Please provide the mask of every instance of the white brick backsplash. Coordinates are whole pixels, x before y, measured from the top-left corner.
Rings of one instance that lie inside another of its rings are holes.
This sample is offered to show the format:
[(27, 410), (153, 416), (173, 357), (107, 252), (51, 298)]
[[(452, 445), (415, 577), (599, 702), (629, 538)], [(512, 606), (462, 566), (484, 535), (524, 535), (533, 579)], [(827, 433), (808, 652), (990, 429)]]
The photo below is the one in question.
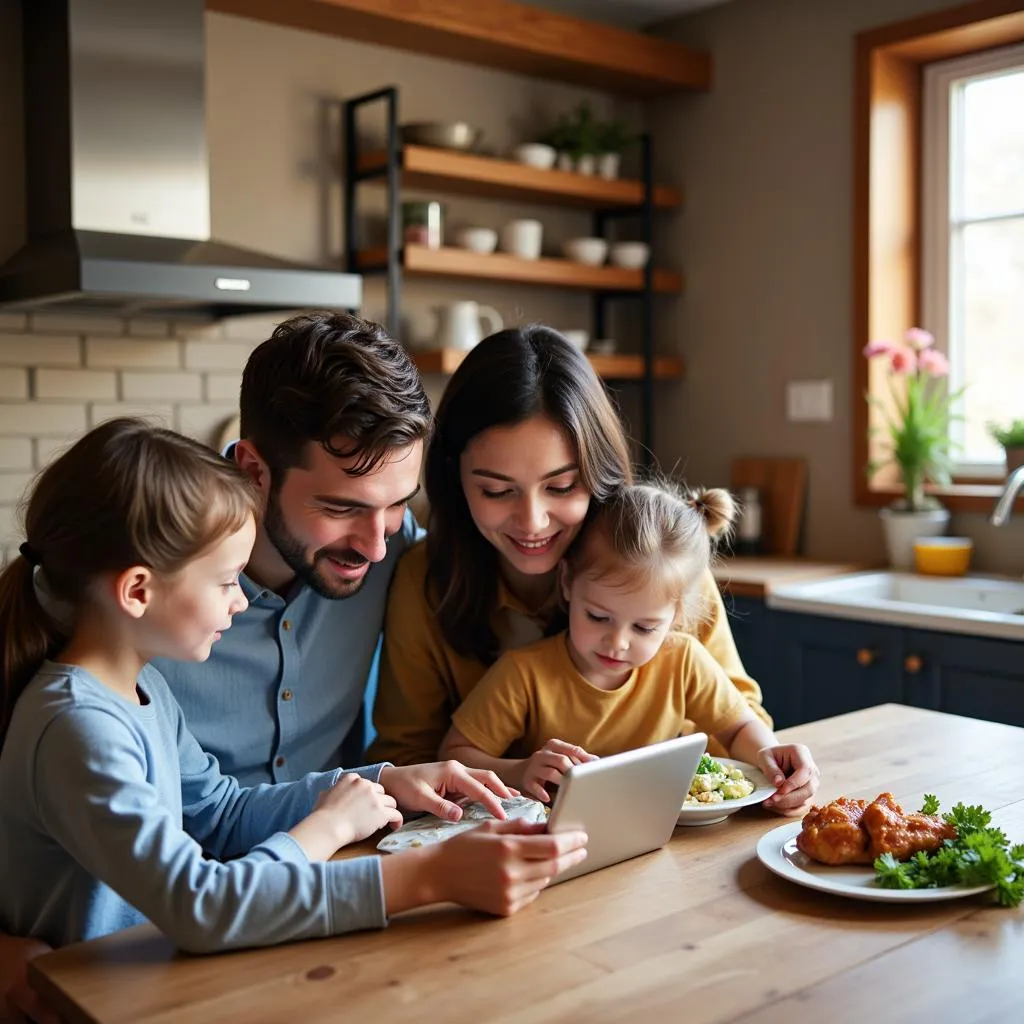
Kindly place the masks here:
[(55, 437), (65, 437), (83, 432), (86, 428), (86, 410), (84, 405), (35, 402), (0, 403), (0, 435)]
[(7, 399), (25, 399), (29, 397), (28, 382), (28, 369), (2, 368), (0, 372), (0, 398)]
[(181, 345), (173, 340), (160, 341), (125, 338), (87, 338), (85, 344), (85, 365), (92, 368), (133, 369), (153, 369), (162, 368), (177, 369), (181, 367)]
[(171, 324), (167, 321), (141, 318), (129, 320), (126, 325), (126, 332), (129, 336), (166, 338), (172, 334)]
[(133, 372), (125, 371), (122, 375), (122, 394), (124, 399), (129, 401), (148, 400), (186, 400), (199, 401), (202, 397), (202, 379), (200, 374), (167, 372)]
[(252, 341), (254, 345), (270, 337), (275, 328), (284, 320), (288, 318), (291, 314), (279, 314), (273, 315), (256, 314), (248, 316), (239, 316), (226, 319), (223, 323), (224, 336), (228, 339), (247, 340)]
[(31, 331), (42, 333), (93, 334), (119, 335), (124, 333), (124, 321), (118, 318), (86, 315), (44, 314), (34, 314), (31, 319)]
[(224, 321), (210, 321), (205, 323), (199, 323), (179, 322), (172, 325), (172, 333), (177, 337), (184, 340), (204, 341), (221, 340), (225, 337)]
[(93, 427), (106, 420), (118, 417), (140, 417), (158, 426), (173, 428), (175, 421), (174, 409), (173, 405), (143, 402), (124, 402), (115, 404), (95, 403), (90, 407), (89, 426)]
[(0, 543), (6, 548), (16, 550), (18, 545), (24, 537), (22, 516), (16, 503), (8, 505), (0, 505)]
[(77, 337), (56, 337), (28, 334), (0, 335), (0, 365), (29, 366), (81, 366), (81, 345)]
[(241, 371), (255, 345), (250, 343), (230, 342), (205, 342), (187, 341), (185, 345), (185, 367), (194, 370), (220, 369)]
[(200, 406), (183, 405), (178, 407), (178, 419), (176, 429), (182, 433), (195, 438), (206, 444), (214, 445), (216, 440), (215, 436), (227, 420), (237, 415), (238, 411), (234, 404), (213, 405), (209, 404)]
[(0, 331), (21, 332), (27, 329), (27, 315), (18, 313), (8, 313), (0, 312)]
[(114, 372), (83, 370), (38, 369), (36, 373), (35, 394), (38, 399), (101, 400), (115, 400), (117, 396), (117, 377)]
[(0, 503), (7, 504), (17, 504), (22, 498), (27, 487), (34, 478), (34, 472), (0, 472)]
[(25, 470), (30, 469), (34, 466), (32, 440), (25, 438), (0, 438), (0, 469), (20, 469)]
[(241, 380), (241, 374), (221, 374), (211, 373), (206, 375), (206, 400), (212, 402), (238, 402)]
[(72, 436), (45, 438), (35, 438), (34, 443), (34, 464), (37, 469), (43, 468), (65, 451), (78, 439), (79, 433)]

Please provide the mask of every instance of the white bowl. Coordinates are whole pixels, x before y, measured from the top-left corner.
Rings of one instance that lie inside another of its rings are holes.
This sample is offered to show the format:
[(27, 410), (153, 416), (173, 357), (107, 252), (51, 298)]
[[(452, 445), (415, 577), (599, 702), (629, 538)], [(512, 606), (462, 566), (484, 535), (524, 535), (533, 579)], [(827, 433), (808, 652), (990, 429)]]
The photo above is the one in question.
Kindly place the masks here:
[(557, 151), (549, 145), (538, 143), (525, 143), (514, 148), (513, 153), (515, 160), (525, 165), (542, 169), (550, 169), (554, 166), (557, 156)]
[(560, 332), (564, 338), (577, 349), (582, 352), (586, 350), (589, 342), (589, 331), (582, 329), (569, 329)]
[(649, 260), (650, 252), (649, 246), (643, 242), (618, 242), (611, 245), (610, 250), (610, 259), (613, 265), (623, 269), (635, 270), (644, 268)]
[(485, 254), (493, 253), (497, 245), (498, 235), (494, 229), (479, 227), (469, 227), (461, 230), (457, 233), (456, 240), (459, 247), (473, 252)]
[(715, 757), (714, 760), (721, 764), (740, 768), (747, 779), (754, 784), (754, 791), (746, 797), (715, 803), (683, 804), (677, 819), (677, 826), (691, 826), (713, 824), (721, 821), (742, 808), (762, 803), (776, 791), (774, 787), (760, 769), (753, 765), (742, 761), (726, 758)]
[(566, 258), (589, 265), (596, 266), (603, 264), (606, 258), (608, 250), (608, 244), (605, 239), (594, 237), (581, 237), (567, 240), (562, 247)]

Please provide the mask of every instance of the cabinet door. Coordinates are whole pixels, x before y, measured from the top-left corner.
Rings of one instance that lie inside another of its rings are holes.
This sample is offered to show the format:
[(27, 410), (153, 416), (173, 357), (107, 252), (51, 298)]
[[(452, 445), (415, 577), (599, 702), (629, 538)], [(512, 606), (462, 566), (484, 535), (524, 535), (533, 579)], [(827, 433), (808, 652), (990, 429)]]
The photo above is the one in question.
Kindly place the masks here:
[(787, 725), (811, 721), (888, 702), (903, 702), (902, 629), (877, 624), (787, 612), (774, 611), (772, 624), (778, 656), (776, 670), (784, 681), (782, 688), (790, 695), (786, 709)]
[(771, 621), (774, 614), (760, 599), (733, 596), (724, 592), (723, 597), (729, 623), (738, 651), (748, 674), (759, 684), (762, 692), (762, 702), (767, 711), (776, 719), (776, 726), (783, 727), (777, 718), (778, 707), (786, 697), (780, 690), (780, 679), (773, 654)]
[(956, 634), (909, 630), (906, 634), (905, 663), (905, 679), (908, 703), (956, 714), (1024, 727), (1024, 643)]

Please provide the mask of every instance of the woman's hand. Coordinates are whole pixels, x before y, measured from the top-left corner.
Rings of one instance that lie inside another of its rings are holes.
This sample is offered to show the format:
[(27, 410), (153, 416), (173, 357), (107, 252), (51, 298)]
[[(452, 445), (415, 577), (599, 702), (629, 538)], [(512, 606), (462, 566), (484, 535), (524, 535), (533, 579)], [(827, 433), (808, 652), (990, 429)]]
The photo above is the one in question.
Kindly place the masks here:
[(498, 916), (508, 916), (532, 902), (554, 877), (585, 859), (587, 838), (584, 832), (546, 833), (544, 823), (504, 822), (488, 822), (431, 849), (433, 860), (426, 870), (432, 877), (433, 899), (453, 902)]
[(521, 762), (518, 771), (523, 791), (533, 797), (545, 803), (550, 802), (550, 795), (544, 786), (546, 782), (556, 787), (561, 785), (563, 775), (574, 765), (598, 759), (596, 755), (591, 754), (579, 746), (556, 739), (550, 739), (536, 752)]
[(26, 966), (30, 960), (51, 951), (51, 947), (40, 941), (0, 934), (0, 1021), (19, 1024), (30, 1021), (40, 1024), (61, 1024), (59, 1016), (45, 1005), (41, 998), (29, 985)]
[(427, 811), (452, 822), (461, 820), (463, 810), (458, 804), (445, 798), (449, 794), (456, 794), (482, 803), (494, 817), (504, 821), (506, 815), (500, 801), (517, 795), (516, 791), (508, 788), (494, 772), (482, 769), (468, 768), (455, 759), (441, 762), (401, 767), (387, 766), (380, 773), (380, 783), (402, 808), (411, 811)]
[(763, 802), (765, 807), (793, 817), (805, 813), (818, 787), (820, 776), (819, 770), (807, 746), (800, 744), (782, 744), (763, 748), (758, 752), (757, 763), (772, 784), (776, 786), (776, 793)]

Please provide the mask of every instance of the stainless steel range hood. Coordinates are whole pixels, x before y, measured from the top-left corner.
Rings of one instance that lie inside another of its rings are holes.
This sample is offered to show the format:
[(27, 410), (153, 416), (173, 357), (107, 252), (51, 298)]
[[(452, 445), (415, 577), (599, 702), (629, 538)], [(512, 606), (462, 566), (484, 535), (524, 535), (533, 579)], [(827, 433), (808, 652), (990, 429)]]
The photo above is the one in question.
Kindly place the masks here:
[(25, 134), (28, 242), (0, 271), (0, 307), (22, 311), (83, 312), (173, 318), (212, 317), (316, 307), (357, 309), (363, 300), (360, 276), (298, 265), (210, 240), (208, 153), (205, 136), (204, 0), (23, 0)]

